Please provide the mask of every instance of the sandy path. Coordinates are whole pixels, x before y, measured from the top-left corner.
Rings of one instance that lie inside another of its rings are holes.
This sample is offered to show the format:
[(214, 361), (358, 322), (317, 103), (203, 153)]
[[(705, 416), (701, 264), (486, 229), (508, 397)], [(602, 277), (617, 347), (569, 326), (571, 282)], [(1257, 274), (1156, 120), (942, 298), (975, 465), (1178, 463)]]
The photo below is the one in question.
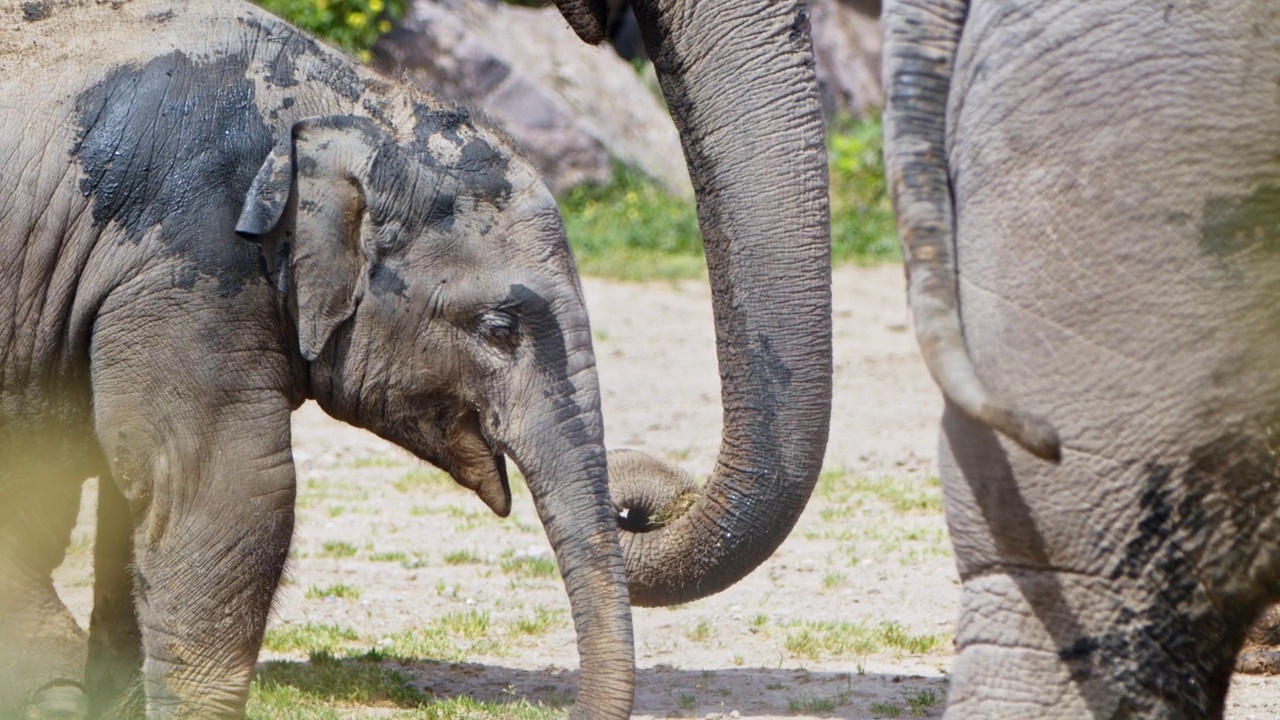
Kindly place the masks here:
[[(835, 273), (835, 401), (826, 468), (845, 474), (836, 492), (815, 495), (795, 531), (774, 556), (740, 585), (709, 599), (671, 609), (635, 610), (639, 686), (635, 710), (637, 718), (730, 715), (751, 718), (816, 717), (856, 718), (940, 715), (959, 591), (934, 485), (935, 421), (941, 405), (907, 331), (900, 269), (842, 268)], [(404, 647), (404, 638), (449, 614), (483, 613), (491, 624), (485, 640), (459, 640), (452, 646), (462, 663), (416, 663), (404, 669), (423, 687), (437, 694), (561, 701), (575, 688), (577, 659), (560, 580), (519, 571), (519, 561), (544, 557), (549, 550), (526, 491), (517, 486), (512, 518), (496, 520), (474, 496), (427, 474), (400, 450), (364, 432), (333, 422), (310, 403), (295, 415), (295, 444), (300, 481), (298, 530), (289, 581), (282, 590), (273, 628), (322, 623), (345, 627), (359, 636), (349, 647)], [(635, 448), (678, 461), (697, 476), (708, 473), (718, 448), (720, 415), (708, 291), (701, 283), (622, 285), (589, 279), (584, 283), (593, 320), (609, 445)], [(890, 646), (868, 651), (805, 651), (805, 629), (818, 636), (839, 622), (941, 638), (937, 646), (921, 655)], [(58, 574), (59, 587), (82, 623), (89, 613), (88, 563), (92, 494), (88, 492), (71, 557)], [(1280, 679), (1238, 678), (1230, 696), (1228, 718), (1265, 718), (1280, 715)], [(880, 489), (888, 484), (935, 500), (925, 510), (896, 510)], [(516, 622), (540, 613), (559, 621), (538, 635), (513, 633)], [(359, 589), (359, 598), (316, 597), (337, 584)], [(296, 652), (264, 652), (264, 658), (304, 658)], [(386, 714), (352, 711), (351, 718)]]

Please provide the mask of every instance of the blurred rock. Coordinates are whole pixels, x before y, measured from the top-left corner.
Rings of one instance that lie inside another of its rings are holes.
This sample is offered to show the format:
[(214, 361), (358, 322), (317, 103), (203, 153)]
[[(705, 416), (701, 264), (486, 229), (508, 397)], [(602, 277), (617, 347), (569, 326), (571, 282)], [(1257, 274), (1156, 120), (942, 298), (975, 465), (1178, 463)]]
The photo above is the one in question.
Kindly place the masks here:
[(518, 7), (487, 0), (416, 0), (398, 27), (380, 40), (373, 50), (376, 64), (387, 73), (402, 75), (446, 98), (480, 110), (508, 133), (542, 174), (554, 193), (584, 182), (606, 182), (613, 160), (636, 167), (679, 195), (690, 196), (692, 192), (676, 130), (665, 110), (632, 66), (609, 49), (590, 47), (580, 41), (555, 9)]
[(825, 112), (828, 117), (845, 114), (864, 117), (883, 106), (881, 75), (882, 44), (879, 24), (880, 0), (809, 0), (811, 15), (811, 31), (817, 63), (816, 67)]

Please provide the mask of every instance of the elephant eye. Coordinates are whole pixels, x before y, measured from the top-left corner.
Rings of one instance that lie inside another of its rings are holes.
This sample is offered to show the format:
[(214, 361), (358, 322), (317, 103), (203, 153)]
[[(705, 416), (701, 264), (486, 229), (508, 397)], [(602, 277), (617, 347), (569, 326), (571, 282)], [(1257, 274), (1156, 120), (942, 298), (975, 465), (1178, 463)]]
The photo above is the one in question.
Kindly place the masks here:
[(506, 347), (511, 347), (519, 340), (519, 324), (516, 316), (506, 309), (495, 309), (483, 313), (479, 319), (479, 330), (483, 337), (495, 344)]

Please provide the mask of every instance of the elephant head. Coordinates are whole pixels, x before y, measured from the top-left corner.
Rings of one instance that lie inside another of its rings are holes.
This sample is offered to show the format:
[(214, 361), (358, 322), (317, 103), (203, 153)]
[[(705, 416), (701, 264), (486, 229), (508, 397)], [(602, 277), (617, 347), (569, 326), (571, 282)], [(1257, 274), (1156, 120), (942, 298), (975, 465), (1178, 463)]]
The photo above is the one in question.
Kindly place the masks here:
[(259, 240), (297, 330), (298, 350), (307, 363), (309, 391), (332, 416), (370, 430), (446, 470), (502, 516), (510, 510), (510, 496), (503, 456), (508, 455), (522, 470), (557, 557), (571, 601), (582, 662), (582, 690), (574, 717), (627, 717), (633, 689), (633, 646), (622, 560), (608, 497), (598, 389), (587, 316), (555, 201), (527, 165), (459, 112), (418, 110), (412, 139), (401, 143), (372, 119), (350, 116), (305, 119), (294, 123), (264, 162), (253, 183), (237, 227), (239, 234)]
[[(712, 288), (724, 409), (724, 432), (719, 459), (707, 483), (693, 498), (678, 485), (667, 491), (642, 490), (644, 485), (682, 476), (679, 472), (648, 470), (660, 463), (621, 462), (616, 471), (643, 473), (643, 482), (611, 475), (615, 505), (627, 513), (622, 539), (632, 603), (639, 605), (673, 605), (709, 595), (732, 585), (770, 556), (794, 526), (816, 482), (827, 441), (831, 391), (830, 246), (824, 130), (804, 2), (761, 0), (703, 3), (680, 0), (639, 0), (631, 4), (680, 135), (695, 190)], [(604, 0), (556, 0), (559, 9), (582, 39), (596, 44), (605, 37), (613, 4)], [(670, 513), (647, 505), (653, 498), (683, 498)], [(674, 516), (665, 524), (636, 521), (655, 512)]]

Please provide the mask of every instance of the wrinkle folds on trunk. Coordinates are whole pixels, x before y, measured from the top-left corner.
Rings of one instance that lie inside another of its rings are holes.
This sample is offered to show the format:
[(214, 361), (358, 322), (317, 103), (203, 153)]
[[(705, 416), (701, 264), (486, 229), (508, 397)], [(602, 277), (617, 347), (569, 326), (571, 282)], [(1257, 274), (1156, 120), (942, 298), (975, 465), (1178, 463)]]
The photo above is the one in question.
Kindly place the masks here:
[(632, 602), (638, 605), (666, 605), (690, 601), (726, 589), (767, 559), (787, 536), (805, 506), (820, 471), (827, 439), (831, 396), (830, 241), (825, 137), (804, 1), (701, 2), (639, 0), (632, 3), (669, 106), (679, 130), (696, 193), (712, 288), (724, 411), (724, 434), (718, 461), (698, 500), (682, 515), (657, 531), (622, 535)]
[[(524, 475), (556, 558), (569, 597), (578, 643), (581, 673), (578, 699), (570, 715), (571, 719), (629, 718), (633, 702), (635, 674), (632, 623), (622, 556), (608, 494), (602, 420), (598, 404), (599, 393), (594, 369), (588, 368), (574, 379), (545, 392), (525, 406), (531, 410), (513, 418), (510, 426), (520, 436), (504, 444)], [(588, 351), (577, 355), (580, 364), (591, 356)], [(572, 372), (566, 369), (563, 377), (574, 377)]]

